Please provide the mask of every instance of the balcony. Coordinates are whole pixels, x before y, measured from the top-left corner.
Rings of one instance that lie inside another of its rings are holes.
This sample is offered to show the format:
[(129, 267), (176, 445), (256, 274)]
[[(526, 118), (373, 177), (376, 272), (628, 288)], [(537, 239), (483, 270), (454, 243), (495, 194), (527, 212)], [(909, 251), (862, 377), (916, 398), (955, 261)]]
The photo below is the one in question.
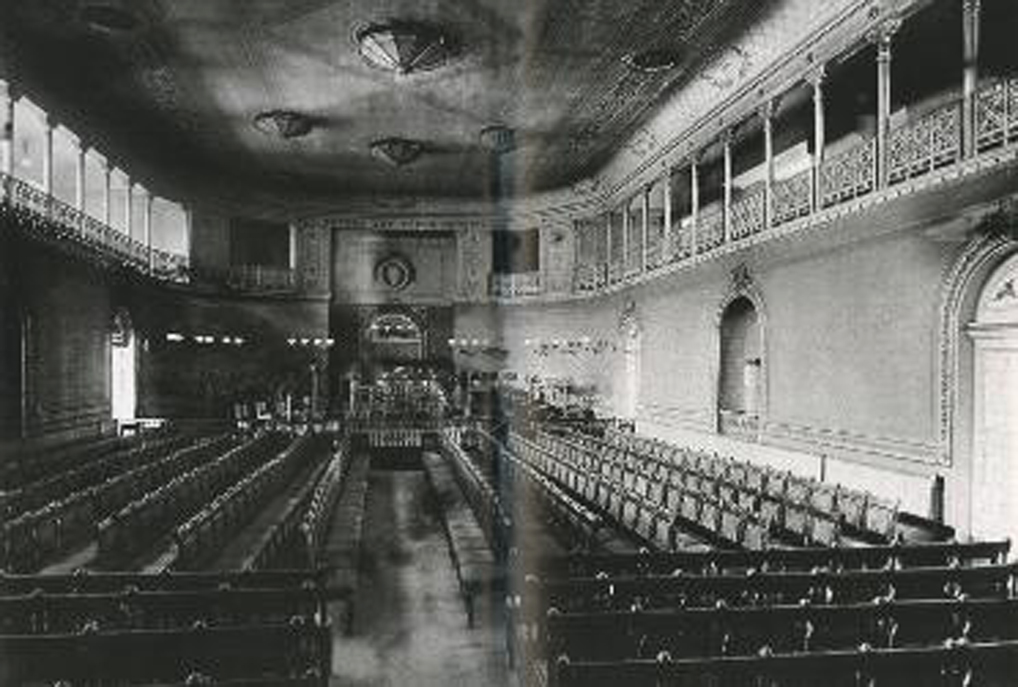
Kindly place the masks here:
[[(939, 104), (920, 116), (908, 119), (888, 128), (883, 154), (876, 138), (856, 133), (837, 143), (838, 153), (826, 155), (818, 165), (772, 181), (769, 191), (762, 181), (742, 189), (734, 188), (728, 205), (723, 201), (713, 201), (691, 216), (679, 219), (666, 231), (660, 273), (725, 252), (742, 242), (767, 240), (768, 235), (780, 226), (782, 235), (799, 226), (811, 226), (866, 207), (865, 198), (899, 197), (927, 187), (928, 183), (910, 184), (923, 177), (954, 178), (970, 172), (1008, 163), (1018, 143), (1018, 78), (993, 80), (982, 85), (972, 96), (972, 152), (966, 157), (963, 101), (958, 95), (940, 98)], [(587, 294), (650, 278), (648, 271), (635, 274), (616, 263), (606, 265), (577, 264), (577, 274), (589, 275), (607, 267), (607, 284), (596, 288), (588, 276), (577, 280), (577, 291)]]
[(508, 300), (522, 298), (536, 297), (542, 295), (542, 285), (540, 272), (534, 272), (495, 274), (490, 275), (489, 290), (489, 295), (493, 298), (501, 300)]
[(19, 227), (31, 239), (57, 246), (85, 251), (89, 257), (105, 263), (110, 261), (162, 281), (183, 283), (188, 281), (188, 260), (185, 256), (150, 247), (139, 241), (17, 178), (0, 173), (0, 206), (13, 214)]

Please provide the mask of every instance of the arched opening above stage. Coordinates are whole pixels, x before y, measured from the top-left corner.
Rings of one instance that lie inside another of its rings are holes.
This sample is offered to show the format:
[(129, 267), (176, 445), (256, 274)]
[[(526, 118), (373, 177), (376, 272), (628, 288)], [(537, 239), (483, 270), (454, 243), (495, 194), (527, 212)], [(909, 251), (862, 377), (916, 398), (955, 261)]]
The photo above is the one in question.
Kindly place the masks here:
[(418, 361), (424, 357), (425, 340), (423, 330), (410, 316), (400, 313), (382, 313), (373, 318), (367, 327), (365, 337), (372, 359), (379, 362)]

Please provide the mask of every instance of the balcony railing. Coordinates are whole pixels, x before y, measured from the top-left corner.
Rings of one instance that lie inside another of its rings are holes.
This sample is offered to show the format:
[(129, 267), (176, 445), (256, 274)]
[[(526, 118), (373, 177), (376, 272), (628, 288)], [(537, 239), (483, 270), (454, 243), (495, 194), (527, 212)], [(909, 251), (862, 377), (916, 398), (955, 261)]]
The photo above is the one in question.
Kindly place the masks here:
[(646, 269), (650, 270), (656, 269), (664, 263), (662, 257), (663, 253), (662, 248), (663, 244), (659, 241), (649, 242), (645, 254), (646, 260)]
[(807, 215), (811, 212), (812, 174), (811, 170), (807, 169), (787, 179), (776, 181), (772, 187), (772, 216), (774, 224), (778, 225)]
[(539, 296), (542, 292), (542, 284), (539, 272), (527, 272), (523, 273), (492, 274), (490, 284), (490, 295), (495, 298), (507, 299)]
[(0, 173), (0, 201), (16, 211), (27, 215), (30, 220), (23, 225), (33, 238), (43, 241), (63, 243), (80, 246), (114, 259), (120, 264), (162, 280), (181, 282), (187, 281), (187, 257), (150, 247), (18, 178)]
[(761, 182), (744, 190), (738, 199), (731, 204), (731, 240), (739, 240), (761, 232), (766, 228), (766, 192), (765, 185)]
[(827, 207), (859, 197), (876, 189), (877, 172), (876, 139), (869, 138), (838, 155), (825, 160), (820, 168), (820, 200), (822, 207)]
[(975, 139), (977, 151), (982, 152), (1018, 140), (1018, 79), (1006, 79), (992, 82), (977, 92), (975, 102)]
[[(773, 181), (770, 194), (771, 211), (768, 226), (766, 186), (761, 183), (739, 192), (729, 206), (728, 237), (724, 202), (713, 202), (700, 209), (694, 221), (676, 219), (658, 257), (654, 248), (647, 249), (647, 269), (657, 264), (679, 263), (722, 247), (727, 242), (738, 241), (876, 192), (882, 186), (877, 165), (884, 164), (886, 186), (894, 186), (961, 163), (965, 153), (962, 103), (956, 98), (943, 105), (888, 132), (882, 160), (878, 156), (878, 143), (875, 137), (863, 138), (850, 147), (823, 160), (818, 169), (805, 169), (790, 177)], [(973, 154), (978, 155), (1002, 146), (1018, 144), (1018, 78), (993, 81), (979, 88), (973, 98)], [(607, 265), (609, 286), (633, 276), (628, 269), (624, 275), (620, 264)], [(590, 291), (589, 279), (585, 279), (583, 290)]]
[(189, 271), (192, 282), (201, 285), (247, 292), (289, 292), (297, 289), (297, 271), (292, 269), (257, 265), (242, 265), (223, 268), (197, 266)]
[(913, 177), (920, 176), (940, 167), (954, 163), (961, 158), (961, 107), (960, 102), (940, 108), (917, 120), (892, 131), (888, 135), (887, 163), (889, 184), (897, 183)]

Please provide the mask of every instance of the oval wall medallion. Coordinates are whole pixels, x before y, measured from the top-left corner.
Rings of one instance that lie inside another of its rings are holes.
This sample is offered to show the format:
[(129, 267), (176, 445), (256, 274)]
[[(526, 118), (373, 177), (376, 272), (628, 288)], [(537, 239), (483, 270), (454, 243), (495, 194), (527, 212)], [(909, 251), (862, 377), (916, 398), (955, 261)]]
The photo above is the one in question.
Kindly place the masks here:
[(376, 264), (374, 272), (375, 280), (390, 289), (397, 291), (407, 288), (414, 280), (414, 272), (413, 267), (409, 260), (401, 255), (391, 255), (382, 259)]

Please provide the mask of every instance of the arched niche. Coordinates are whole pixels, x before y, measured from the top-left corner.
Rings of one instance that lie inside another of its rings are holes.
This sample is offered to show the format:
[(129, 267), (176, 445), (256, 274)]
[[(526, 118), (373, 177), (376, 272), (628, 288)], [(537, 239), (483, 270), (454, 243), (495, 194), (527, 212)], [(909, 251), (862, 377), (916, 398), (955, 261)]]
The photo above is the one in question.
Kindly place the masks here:
[(741, 266), (733, 272), (731, 288), (719, 305), (716, 316), (716, 363), (714, 412), (717, 432), (748, 440), (757, 440), (766, 412), (767, 403), (765, 329), (766, 318), (762, 298), (747, 270)]

